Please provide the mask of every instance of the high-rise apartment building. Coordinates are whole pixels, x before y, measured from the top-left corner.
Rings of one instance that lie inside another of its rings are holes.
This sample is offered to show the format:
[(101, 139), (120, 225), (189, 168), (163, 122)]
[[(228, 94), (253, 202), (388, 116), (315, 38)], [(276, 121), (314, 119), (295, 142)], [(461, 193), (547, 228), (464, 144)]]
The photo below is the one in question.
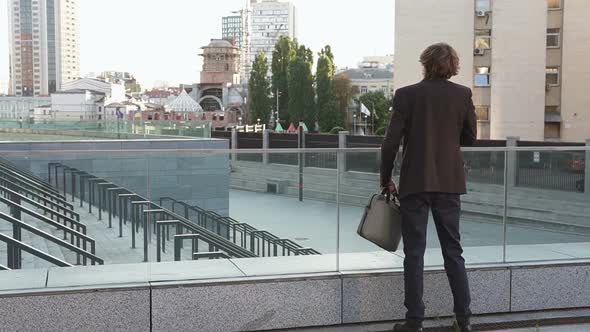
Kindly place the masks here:
[(296, 24), (296, 7), (290, 2), (285, 2), (277, 0), (252, 0), (251, 7), (251, 17), (250, 52), (250, 58), (249, 62), (253, 63), (255, 56), (262, 52), (266, 54), (270, 71), (272, 60), (272, 54), (276, 41), (282, 36), (288, 36), (295, 39), (297, 35)]
[(234, 41), (236, 46), (240, 49), (240, 73), (242, 82), (247, 82), (251, 68), (251, 63), (248, 63), (250, 47), (250, 12), (249, 1), (247, 1), (245, 7), (238, 11), (232, 13), (235, 15), (222, 17), (222, 39), (229, 41)]
[(449, 0), (442, 6), (438, 0), (396, 0), (396, 37), (395, 41), (396, 69), (395, 83), (396, 89), (421, 80), (422, 68), (417, 60), (422, 50), (432, 43), (447, 42), (457, 50), (461, 59), (461, 71), (454, 81), (472, 88), (477, 115), (480, 138), (503, 139), (511, 135), (526, 140), (585, 141), (590, 135), (590, 96), (586, 88), (590, 79), (590, 67), (585, 65), (590, 54), (590, 37), (587, 19), (590, 15), (590, 0)]
[(19, 96), (34, 96), (45, 95), (60, 90), (63, 83), (80, 78), (79, 46), (78, 9), (76, 0), (9, 0), (9, 43), (10, 65), (10, 93)]
[(230, 41), (235, 41), (236, 46), (241, 47), (242, 45), (243, 30), (242, 27), (242, 15), (234, 15), (232, 16), (228, 16), (222, 17), (222, 39)]

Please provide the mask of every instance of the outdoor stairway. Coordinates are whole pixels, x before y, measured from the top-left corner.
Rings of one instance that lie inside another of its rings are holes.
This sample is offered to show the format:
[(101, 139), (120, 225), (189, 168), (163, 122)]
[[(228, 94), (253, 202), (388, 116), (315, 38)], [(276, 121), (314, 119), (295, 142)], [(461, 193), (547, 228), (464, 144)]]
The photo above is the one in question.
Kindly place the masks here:
[[(25, 230), (21, 232), (21, 241), (58, 260), (72, 265), (91, 264), (90, 260), (83, 262), (77, 253), (57, 241), (63, 240), (76, 246), (85, 252), (90, 250), (72, 240), (71, 233), (64, 237), (64, 232), (78, 231), (94, 243), (96, 256), (100, 257), (100, 264), (116, 264), (182, 260), (191, 259), (296, 255), (314, 255), (320, 253), (310, 248), (304, 248), (291, 240), (279, 238), (271, 234), (235, 220), (182, 202), (170, 197), (162, 197), (158, 203), (149, 202), (140, 196), (105, 180), (59, 163), (48, 163), (50, 178), (46, 181), (5, 161), (0, 159), (0, 188), (4, 201), (0, 201), (0, 211), (7, 219), (13, 214), (12, 207), (17, 206), (20, 212), (17, 219), (45, 235), (41, 236)], [(44, 258), (23, 253), (20, 268), (44, 268), (56, 265)], [(12, 223), (1, 221), (0, 232), (12, 237)], [(0, 242), (0, 260), (8, 256), (8, 246)], [(162, 233), (158, 242), (156, 226), (160, 221), (168, 220), (159, 228)], [(175, 245), (175, 238), (185, 238), (181, 245)], [(67, 226), (55, 225), (56, 221)], [(55, 237), (51, 242), (47, 236)], [(175, 247), (180, 247), (175, 255)], [(128, 211), (117, 211), (123, 208)]]

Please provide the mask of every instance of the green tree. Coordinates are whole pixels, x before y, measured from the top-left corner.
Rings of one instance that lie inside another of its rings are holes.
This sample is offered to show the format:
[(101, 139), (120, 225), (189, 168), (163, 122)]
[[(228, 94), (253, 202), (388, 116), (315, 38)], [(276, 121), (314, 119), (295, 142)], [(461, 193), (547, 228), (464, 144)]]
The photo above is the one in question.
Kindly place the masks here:
[(385, 95), (383, 91), (374, 91), (363, 94), (359, 97), (359, 101), (367, 107), (371, 112), (371, 116), (374, 118), (368, 118), (369, 123), (374, 123), (375, 127), (377, 133), (383, 133), (387, 127), (389, 123), (390, 117), (390, 108), (391, 102)]
[(322, 131), (329, 131), (333, 128), (338, 126), (340, 127), (344, 126), (344, 116), (341, 116), (338, 103), (336, 99), (333, 87), (334, 76), (336, 69), (334, 63), (334, 57), (330, 46), (325, 46), (318, 55), (319, 55), (316, 73), (316, 81), (317, 101), (318, 117), (319, 125)]
[(265, 124), (269, 123), (271, 111), (270, 84), (267, 78), (268, 68), (268, 62), (265, 53), (262, 52), (256, 56), (252, 69), (249, 81), (249, 85), (250, 107), (252, 116), (251, 120), (253, 123), (257, 121), (257, 119), (261, 119), (261, 123)]
[(312, 73), (313, 59), (313, 53), (303, 45), (299, 47), (295, 57), (289, 64), (288, 71), (288, 88), (289, 100), (288, 107), (289, 121), (295, 123), (301, 120), (305, 122), (309, 128), (313, 128), (317, 119), (316, 112), (315, 101), (314, 78)]
[(357, 92), (353, 86), (351, 80), (349, 76), (345, 74), (341, 74), (335, 76), (332, 86), (333, 93), (338, 105), (339, 116), (344, 120), (342, 120), (343, 124), (342, 127), (345, 127), (345, 121), (348, 108), (352, 98)]
[(322, 109), (318, 111), (318, 121), (322, 132), (331, 132), (332, 129), (337, 127), (339, 128), (344, 127), (345, 123), (345, 115), (346, 113), (340, 110), (339, 103), (336, 98), (332, 98), (326, 103)]
[(272, 104), (273, 109), (276, 113), (276, 94), (279, 93), (279, 115), (281, 119), (286, 119), (285, 115), (289, 114), (288, 110), (289, 102), (289, 86), (288, 82), (289, 64), (296, 55), (297, 45), (297, 41), (293, 41), (287, 36), (281, 36), (277, 42), (276, 42), (271, 65), (272, 75), (272, 93), (275, 99)]

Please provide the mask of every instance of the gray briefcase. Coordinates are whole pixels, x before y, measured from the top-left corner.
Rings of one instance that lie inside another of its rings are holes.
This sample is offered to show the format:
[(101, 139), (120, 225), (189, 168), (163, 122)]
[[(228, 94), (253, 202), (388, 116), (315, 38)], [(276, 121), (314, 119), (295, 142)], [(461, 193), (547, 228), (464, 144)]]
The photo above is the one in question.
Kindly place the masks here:
[(360, 236), (368, 240), (378, 246), (388, 251), (394, 252), (398, 249), (401, 238), (401, 216), (398, 195), (388, 195), (377, 193), (371, 197), (359, 225), (357, 232)]

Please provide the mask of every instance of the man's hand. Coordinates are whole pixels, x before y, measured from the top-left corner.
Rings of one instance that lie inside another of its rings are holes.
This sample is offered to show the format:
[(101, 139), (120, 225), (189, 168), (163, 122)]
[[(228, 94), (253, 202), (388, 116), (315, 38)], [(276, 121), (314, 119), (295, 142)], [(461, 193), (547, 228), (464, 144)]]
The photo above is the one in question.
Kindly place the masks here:
[(386, 193), (393, 194), (397, 193), (397, 188), (395, 184), (391, 179), (388, 184), (384, 187), (382, 187), (382, 190), (386, 192)]

